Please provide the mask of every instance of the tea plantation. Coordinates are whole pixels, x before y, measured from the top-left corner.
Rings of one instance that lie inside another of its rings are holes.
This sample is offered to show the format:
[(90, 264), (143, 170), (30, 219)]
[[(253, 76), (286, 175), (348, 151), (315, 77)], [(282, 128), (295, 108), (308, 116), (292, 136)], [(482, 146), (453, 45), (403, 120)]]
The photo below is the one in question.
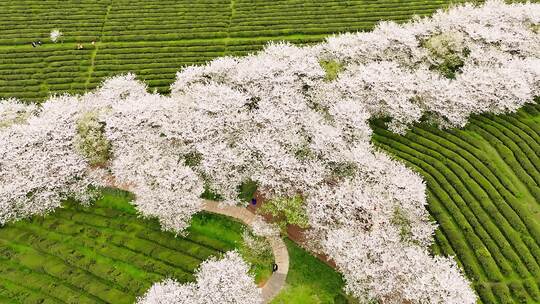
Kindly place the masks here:
[(200, 263), (210, 257), (241, 246), (244, 225), (223, 216), (205, 213), (195, 215), (186, 237), (180, 237), (161, 231), (158, 221), (139, 218), (133, 206), (129, 204), (130, 196), (123, 191), (107, 190), (101, 199), (91, 206), (85, 207), (70, 201), (62, 208), (47, 216), (38, 216), (6, 225), (0, 229), (0, 303), (10, 302), (21, 303), (133, 303), (136, 297), (142, 295), (153, 283), (171, 276), (182, 282), (194, 280), (193, 273)]
[[(296, 43), (314, 43), (333, 33), (371, 29), (378, 20), (385, 19), (406, 22), (413, 14), (426, 15), (448, 4), (450, 0), (366, 0), (359, 1), (253, 0), (134, 0), (90, 0), (76, 1), (41, 0), (7, 1), (0, 1), (0, 98), (17, 97), (34, 101), (43, 100), (50, 93), (68, 92), (79, 93), (97, 86), (105, 77), (127, 72), (134, 72), (152, 88), (166, 93), (177, 72), (185, 65), (200, 64), (216, 57), (227, 55), (242, 55), (259, 50), (270, 40), (287, 40)], [(64, 35), (56, 45), (48, 38), (52, 29), (59, 29)], [(31, 42), (41, 40), (44, 44), (33, 49)], [(84, 49), (76, 50), (78, 44), (83, 44)]]
[[(80, 93), (96, 87), (105, 77), (133, 71), (153, 89), (166, 94), (178, 70), (187, 65), (200, 64), (223, 55), (243, 55), (259, 50), (270, 40), (285, 40), (301, 44), (315, 43), (332, 33), (370, 29), (379, 19), (405, 21), (413, 15), (428, 15), (436, 9), (450, 4), (448, 0), (366, 0), (360, 1), (272, 0), (176, 0), (101, 0), (87, 1), (26, 0), (22, 1), (0, 1), (0, 98), (14, 97), (37, 102), (44, 100), (49, 94), (63, 92)], [(530, 105), (512, 115), (474, 117), (465, 129), (442, 130), (426, 125), (415, 126), (404, 137), (388, 132), (383, 121), (374, 122), (373, 142), (421, 174), (428, 185), (429, 212), (440, 227), (436, 233), (433, 254), (453, 255), (473, 284), (481, 303), (540, 303), (540, 105)], [(193, 271), (206, 257), (234, 248), (241, 237), (240, 224), (209, 214), (196, 216), (187, 236), (181, 239), (159, 231), (158, 222), (139, 219), (127, 202), (126, 194), (110, 193), (93, 207), (84, 208), (72, 203), (50, 215), (8, 225), (0, 229), (0, 303), (104, 303), (115, 299), (114, 303), (130, 303), (156, 281), (170, 275), (184, 281), (192, 279)], [(309, 280), (309, 274), (290, 278), (290, 286), (276, 300), (277, 304), (295, 289), (299, 299), (314, 299), (310, 292), (320, 287), (304, 286), (301, 282)], [(331, 287), (319, 300), (338, 296), (342, 282), (330, 271)], [(65, 35), (55, 45), (48, 37), (51, 29), (59, 29)], [(40, 39), (44, 44), (34, 48), (29, 43)], [(85, 46), (81, 51), (75, 48), (80, 42)]]
[(434, 253), (454, 256), (472, 281), (483, 303), (540, 303), (540, 104), (527, 106), (513, 115), (497, 116), (481, 116), (471, 119), (467, 128), (444, 131), (430, 126), (417, 126), (404, 136), (398, 136), (381, 128), (381, 123), (375, 123), (373, 140), (378, 146), (403, 160), (424, 177), (428, 187), (429, 212), (440, 226), (436, 234), (436, 242), (433, 248)]

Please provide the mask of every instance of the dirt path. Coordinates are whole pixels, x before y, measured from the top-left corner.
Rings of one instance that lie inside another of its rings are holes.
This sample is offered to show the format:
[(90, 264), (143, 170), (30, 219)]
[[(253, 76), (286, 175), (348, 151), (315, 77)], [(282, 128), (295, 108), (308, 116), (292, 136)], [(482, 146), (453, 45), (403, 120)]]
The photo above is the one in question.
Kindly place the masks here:
[[(288, 271), (289, 265), (289, 257), (286, 245), (280, 237), (268, 237), (274, 256), (275, 262), (278, 266), (278, 270), (274, 272), (262, 288), (262, 295), (265, 303), (269, 303), (281, 290), (284, 286)], [(255, 218), (255, 214), (247, 209), (234, 206), (230, 206), (220, 207), (218, 202), (206, 200), (204, 202), (203, 210), (236, 218), (250, 227)]]

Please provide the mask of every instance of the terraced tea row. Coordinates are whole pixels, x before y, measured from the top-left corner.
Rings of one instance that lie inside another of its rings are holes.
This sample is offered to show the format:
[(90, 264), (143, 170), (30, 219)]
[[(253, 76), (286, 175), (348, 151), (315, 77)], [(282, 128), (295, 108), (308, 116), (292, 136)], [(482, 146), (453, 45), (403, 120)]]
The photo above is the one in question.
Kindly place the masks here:
[(379, 122), (375, 124), (374, 143), (403, 160), (424, 177), (428, 185), (429, 211), (440, 226), (436, 234), (436, 243), (433, 249), (435, 254), (455, 255), (458, 262), (472, 281), (483, 303), (538, 303), (540, 298), (540, 146), (540, 105), (534, 105), (509, 116), (482, 116), (471, 119), (469, 126), (463, 130), (442, 131), (430, 126), (415, 127), (403, 137), (386, 131)]
[(45, 98), (49, 93), (70, 92), (81, 92), (85, 90), (91, 64), (91, 49), (79, 50), (72, 49), (69, 45), (51, 46), (46, 45), (42, 47), (28, 49), (21, 47), (10, 49), (0, 48), (0, 98), (18, 97), (27, 100), (40, 100)]
[(377, 1), (373, 0), (365, 1), (293, 1), (281, 0), (269, 2), (262, 0), (252, 1), (238, 0), (234, 2), (234, 10), (229, 31), (231, 37), (281, 36), (295, 34), (308, 35), (333, 33), (351, 31), (368, 30), (372, 28), (374, 24), (381, 20), (407, 21), (414, 15), (426, 16), (430, 14), (437, 9), (446, 6), (450, 2), (445, 0), (427, 1), (399, 1), (393, 0)]
[[(176, 72), (186, 65), (200, 64), (220, 56), (229, 55), (242, 55), (259, 50), (270, 40), (285, 40), (297, 43), (311, 43), (320, 41), (329, 34), (348, 31), (369, 30), (380, 20), (406, 21), (414, 14), (428, 15), (436, 9), (447, 5), (450, 0), (424, 1), (413, 0), (403, 1), (390, 0), (378, 1), (228, 1), (215, 0), (193, 1), (163, 1), (91, 0), (79, 1), (28, 0), (24, 1), (0, 1), (0, 98), (16, 97), (32, 101), (44, 100), (50, 93), (70, 92), (81, 93), (98, 85), (105, 77), (133, 71), (149, 83), (150, 88), (166, 94)], [(47, 37), (54, 27), (63, 31), (62, 43), (52, 44)], [(41, 47), (33, 48), (30, 43), (39, 39), (46, 43)], [(83, 44), (83, 50), (76, 50), (78, 44)]]
[(165, 0), (159, 1), (96, 0), (92, 1), (29, 1), (4, 1), (0, 4), (3, 30), (0, 45), (26, 44), (33, 39), (46, 39), (51, 28), (59, 28), (65, 33), (64, 42), (89, 42), (102, 36), (102, 41), (167, 41), (185, 39), (269, 36), (278, 36), (294, 34), (318, 34), (369, 29), (379, 20), (390, 19), (398, 21), (408, 20), (413, 14), (428, 15), (438, 8), (448, 4), (449, 0), (423, 1), (416, 0), (402, 1), (391, 0), (379, 1), (271, 1), (230, 1), (226, 0), (180, 1)]
[(125, 192), (108, 190), (103, 198), (90, 207), (84, 207), (75, 203), (67, 203), (66, 208), (59, 209), (50, 215), (12, 223), (0, 229), (0, 298), (22, 303), (133, 303), (136, 296), (140, 296), (155, 282), (171, 276), (183, 282), (194, 280), (193, 272), (201, 262), (212, 256), (218, 256), (223, 252), (239, 247), (243, 225), (221, 216), (205, 213), (196, 215), (186, 237), (176, 237), (170, 233), (161, 232), (157, 221), (140, 219), (128, 202), (129, 198)]
[(103, 24), (107, 11), (107, 7), (111, 1), (107, 0), (81, 1), (34, 0), (16, 1), (10, 1), (2, 0), (0, 3), (0, 45), (30, 45), (31, 41), (40, 39), (44, 41), (48, 38), (51, 30), (56, 28), (60, 29), (64, 34), (63, 40), (67, 42), (84, 41), (89, 42), (100, 37)]

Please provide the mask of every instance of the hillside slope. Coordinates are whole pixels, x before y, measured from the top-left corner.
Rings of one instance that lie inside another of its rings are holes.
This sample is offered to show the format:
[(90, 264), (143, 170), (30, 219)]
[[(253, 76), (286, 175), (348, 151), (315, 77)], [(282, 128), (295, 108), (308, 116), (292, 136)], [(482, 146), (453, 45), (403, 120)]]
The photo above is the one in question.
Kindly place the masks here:
[(131, 198), (125, 191), (106, 190), (104, 197), (91, 206), (84, 207), (77, 203), (66, 203), (64, 207), (47, 216), (37, 216), (6, 225), (0, 229), (0, 303), (101, 303), (132, 303), (154, 283), (165, 278), (175, 278), (181, 282), (194, 281), (194, 272), (202, 262), (212, 256), (220, 256), (223, 252), (235, 249), (241, 245), (244, 226), (223, 216), (204, 213), (195, 216), (186, 237), (177, 237), (172, 233), (161, 231), (158, 221), (141, 219), (133, 206), (128, 203)]
[[(70, 92), (77, 93), (96, 87), (105, 77), (127, 72), (134, 72), (159, 92), (167, 92), (176, 72), (186, 65), (200, 64), (217, 57), (227, 55), (243, 55), (260, 49), (270, 40), (287, 40), (296, 43), (310, 43), (320, 41), (329, 34), (333, 33), (371, 29), (378, 20), (407, 21), (413, 14), (428, 15), (438, 8), (448, 6), (449, 0), (426, 1), (422, 0), (344, 1), (337, 0), (327, 1), (304, 0), (288, 1), (207, 0), (199, 1), (94, 0), (72, 1), (42, 0), (14, 1), (0, 1), (0, 98), (15, 97), (36, 101), (45, 99), (49, 93)], [(64, 35), (57, 44), (53, 44), (48, 37), (52, 29), (59, 29)], [(40, 40), (45, 44), (34, 49), (30, 42)], [(78, 43), (83, 44), (84, 49), (76, 50)]]
[(472, 118), (466, 128), (444, 131), (428, 126), (416, 126), (403, 137), (385, 130), (380, 123), (375, 123), (374, 143), (403, 161), (423, 176), (428, 186), (429, 211), (439, 225), (433, 250), (435, 254), (453, 255), (472, 281), (483, 303), (540, 303), (540, 105), (531, 105), (512, 115), (498, 116), (483, 116)]

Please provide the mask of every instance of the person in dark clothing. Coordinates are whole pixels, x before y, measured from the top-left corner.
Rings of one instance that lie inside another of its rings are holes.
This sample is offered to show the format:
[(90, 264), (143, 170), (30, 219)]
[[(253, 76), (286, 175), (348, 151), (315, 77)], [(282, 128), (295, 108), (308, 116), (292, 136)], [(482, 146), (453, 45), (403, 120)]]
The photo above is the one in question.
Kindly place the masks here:
[(272, 272), (276, 272), (278, 269), (278, 265), (275, 263), (273, 263), (272, 268), (273, 266), (272, 271)]

